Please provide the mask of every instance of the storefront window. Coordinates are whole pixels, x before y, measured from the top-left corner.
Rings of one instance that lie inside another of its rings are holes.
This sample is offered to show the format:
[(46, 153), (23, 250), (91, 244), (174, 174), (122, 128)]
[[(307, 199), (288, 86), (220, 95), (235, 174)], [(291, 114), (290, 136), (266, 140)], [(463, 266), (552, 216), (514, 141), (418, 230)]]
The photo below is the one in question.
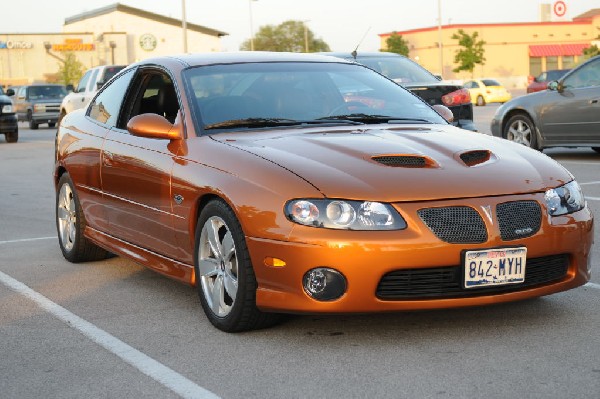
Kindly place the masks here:
[(548, 70), (552, 70), (559, 69), (558, 66), (558, 57), (556, 56), (548, 56), (550, 57), (546, 57), (546, 71)]
[(538, 76), (542, 71), (542, 66), (541, 57), (530, 57), (529, 60), (529, 75), (534, 76)]
[(562, 69), (570, 69), (574, 67), (575, 65), (574, 56), (562, 56)]

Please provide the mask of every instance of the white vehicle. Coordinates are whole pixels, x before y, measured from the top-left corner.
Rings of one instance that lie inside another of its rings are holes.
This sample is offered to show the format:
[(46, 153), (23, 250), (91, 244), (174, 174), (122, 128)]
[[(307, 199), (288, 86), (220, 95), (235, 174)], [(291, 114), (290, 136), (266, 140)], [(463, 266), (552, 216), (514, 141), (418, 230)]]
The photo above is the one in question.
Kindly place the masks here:
[(80, 80), (75, 90), (67, 95), (63, 100), (60, 107), (60, 111), (59, 122), (67, 114), (73, 111), (87, 106), (96, 93), (104, 84), (125, 67), (125, 65), (103, 65), (92, 68), (86, 71)]

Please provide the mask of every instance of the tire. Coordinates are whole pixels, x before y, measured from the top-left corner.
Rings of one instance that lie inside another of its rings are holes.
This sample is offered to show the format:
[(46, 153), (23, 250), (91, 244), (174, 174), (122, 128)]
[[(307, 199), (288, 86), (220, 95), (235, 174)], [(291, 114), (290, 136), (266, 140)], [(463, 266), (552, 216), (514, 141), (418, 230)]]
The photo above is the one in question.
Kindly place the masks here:
[(60, 111), (59, 117), (57, 123), (60, 126), (61, 123), (63, 118), (66, 116), (66, 112), (64, 109)]
[(54, 122), (49, 122), (48, 124), (49, 128), (54, 128), (56, 125), (56, 123)]
[(27, 119), (29, 123), (29, 128), (33, 130), (39, 129), (38, 128), (38, 123), (33, 120), (32, 112), (30, 111), (28, 111), (27, 115)]
[(527, 146), (533, 149), (541, 149), (538, 145), (535, 125), (531, 119), (525, 114), (516, 114), (511, 117), (506, 124), (503, 131), (503, 137), (508, 140)]
[(599, 153), (600, 153), (600, 147), (592, 147), (593, 150)]
[(13, 132), (7, 133), (5, 133), (5, 139), (7, 143), (16, 143), (18, 140), (18, 129)]
[(218, 329), (225, 332), (236, 332), (264, 328), (274, 325), (281, 319), (281, 315), (261, 312), (256, 306), (256, 292), (257, 284), (244, 236), (242, 229), (235, 215), (226, 203), (220, 200), (212, 200), (204, 208), (199, 215), (195, 241), (195, 268), (197, 288), (203, 310), (210, 322)]
[(485, 106), (486, 104), (486, 102), (483, 96), (479, 95), (476, 100), (476, 105), (479, 106)]
[(107, 251), (97, 246), (87, 239), (83, 234), (86, 224), (85, 218), (82, 211), (76, 191), (68, 173), (64, 173), (60, 178), (56, 195), (56, 222), (59, 244), (64, 257), (70, 262), (75, 263), (99, 260), (104, 259), (110, 255)]

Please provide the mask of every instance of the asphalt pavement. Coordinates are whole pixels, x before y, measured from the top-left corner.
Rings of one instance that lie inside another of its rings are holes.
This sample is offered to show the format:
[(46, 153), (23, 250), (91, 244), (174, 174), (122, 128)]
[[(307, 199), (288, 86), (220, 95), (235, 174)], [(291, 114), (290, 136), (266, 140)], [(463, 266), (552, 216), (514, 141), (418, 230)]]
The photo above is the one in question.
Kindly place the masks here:
[[(0, 398), (213, 398), (541, 398), (599, 398), (600, 386), (600, 311), (600, 251), (597, 244), (593, 251), (592, 283), (578, 289), (528, 301), (477, 308), (368, 315), (326, 316), (292, 316), (283, 324), (270, 329), (230, 335), (217, 330), (204, 318), (195, 289), (161, 276), (119, 256), (98, 263), (72, 264), (63, 259), (56, 239), (52, 177), (54, 128), (32, 131), (21, 125), (19, 143), (7, 144), (0, 135)], [(544, 152), (564, 165), (578, 178), (595, 214), (600, 216), (600, 154), (587, 149), (555, 149)], [(497, 104), (474, 108), (477, 127), (488, 125)]]

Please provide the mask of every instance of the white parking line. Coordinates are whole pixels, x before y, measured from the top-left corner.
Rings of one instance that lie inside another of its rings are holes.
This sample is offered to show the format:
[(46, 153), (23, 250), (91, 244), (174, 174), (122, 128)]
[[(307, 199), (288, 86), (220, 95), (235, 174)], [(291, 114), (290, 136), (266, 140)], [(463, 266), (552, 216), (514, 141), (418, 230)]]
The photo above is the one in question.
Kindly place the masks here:
[(34, 241), (41, 240), (56, 239), (57, 237), (58, 236), (53, 236), (51, 237), (40, 237), (36, 238), (20, 239), (16, 240), (0, 241), (0, 245), (3, 244), (17, 243), (24, 242)]
[(591, 197), (585, 196), (585, 199), (588, 200), (592, 200), (599, 201), (600, 199), (600, 197)]
[(203, 388), (171, 369), (132, 347), (101, 329), (74, 314), (35, 291), (19, 281), (5, 274), (0, 271), (0, 281), (6, 286), (36, 303), (40, 307), (64, 322), (70, 327), (77, 330), (88, 338), (131, 365), (143, 373), (177, 394), (183, 398), (208, 399), (218, 399), (217, 395)]
[(592, 283), (593, 282), (588, 282), (588, 283), (584, 285), (589, 287), (600, 290), (600, 284)]
[(579, 185), (587, 185), (596, 184), (600, 184), (600, 181), (590, 181), (592, 182), (587, 182), (579, 183)]

